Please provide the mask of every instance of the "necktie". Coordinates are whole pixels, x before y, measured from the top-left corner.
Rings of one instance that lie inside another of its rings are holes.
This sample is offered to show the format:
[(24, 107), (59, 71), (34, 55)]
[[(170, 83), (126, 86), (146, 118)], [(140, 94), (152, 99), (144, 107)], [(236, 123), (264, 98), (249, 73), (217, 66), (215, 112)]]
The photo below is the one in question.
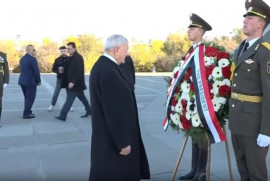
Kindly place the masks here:
[(245, 42), (245, 43), (240, 54), (239, 53), (239, 57), (247, 50), (249, 46), (249, 42)]

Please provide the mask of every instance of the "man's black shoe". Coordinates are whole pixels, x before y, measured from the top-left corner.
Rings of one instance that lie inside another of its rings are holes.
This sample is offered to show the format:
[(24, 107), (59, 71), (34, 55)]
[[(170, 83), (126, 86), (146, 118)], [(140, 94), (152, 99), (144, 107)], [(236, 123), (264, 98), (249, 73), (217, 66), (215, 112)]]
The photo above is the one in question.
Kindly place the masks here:
[(85, 114), (81, 116), (81, 118), (85, 118), (89, 116), (90, 115), (92, 114), (90, 112), (86, 112)]
[(55, 116), (55, 118), (62, 121), (66, 121), (67, 120), (59, 116)]
[(28, 119), (35, 118), (35, 115), (31, 114), (27, 115), (25, 115), (24, 114), (23, 119)]

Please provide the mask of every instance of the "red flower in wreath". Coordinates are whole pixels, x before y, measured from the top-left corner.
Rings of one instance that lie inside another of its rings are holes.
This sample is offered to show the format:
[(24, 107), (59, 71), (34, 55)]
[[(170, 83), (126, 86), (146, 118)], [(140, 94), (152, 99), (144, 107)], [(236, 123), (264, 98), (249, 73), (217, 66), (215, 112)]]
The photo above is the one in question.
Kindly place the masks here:
[(231, 90), (231, 88), (227, 85), (222, 85), (224, 86), (220, 86), (219, 89), (219, 94), (224, 97), (227, 97), (229, 94)]
[(226, 52), (218, 52), (217, 55), (217, 60), (219, 60), (223, 58), (228, 59), (229, 59), (229, 54)]
[(174, 75), (175, 80), (176, 79), (179, 73), (179, 71), (177, 71)]
[(206, 68), (205, 72), (206, 70), (206, 76), (207, 78), (211, 75), (213, 70), (215, 67), (214, 65), (211, 65), (207, 67)]
[(192, 125), (191, 124), (188, 120), (183, 114), (180, 118), (184, 129), (187, 130), (189, 130), (190, 129)]
[(212, 57), (216, 56), (217, 52), (218, 52), (216, 48), (214, 47), (206, 47), (205, 54), (207, 57)]
[(192, 81), (190, 84), (190, 89), (192, 92), (196, 92), (195, 91), (194, 83)]
[(231, 66), (227, 66), (222, 68), (222, 73), (224, 77), (225, 78), (230, 79), (231, 73)]
[(171, 105), (175, 107), (178, 102), (176, 98), (174, 97), (171, 102), (173, 104)]
[(181, 104), (184, 110), (186, 110), (187, 104), (187, 100), (182, 99), (181, 102)]
[(176, 93), (180, 93), (180, 89), (181, 88), (177, 87), (174, 92), (174, 93), (178, 94)]

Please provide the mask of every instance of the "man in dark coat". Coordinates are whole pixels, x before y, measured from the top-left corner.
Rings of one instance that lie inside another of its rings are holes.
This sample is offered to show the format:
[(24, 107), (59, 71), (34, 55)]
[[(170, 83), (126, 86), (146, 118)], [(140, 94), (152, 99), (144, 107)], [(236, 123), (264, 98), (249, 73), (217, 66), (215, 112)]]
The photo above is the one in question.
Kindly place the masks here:
[(73, 42), (71, 42), (67, 44), (67, 49), (70, 56), (64, 68), (64, 75), (63, 86), (67, 88), (67, 94), (66, 101), (63, 106), (61, 110), (60, 115), (55, 117), (57, 119), (63, 121), (65, 121), (68, 113), (76, 97), (82, 102), (85, 108), (86, 113), (82, 116), (80, 117), (87, 117), (92, 114), (91, 113), (91, 109), (88, 101), (86, 97), (85, 96), (84, 91), (86, 88), (84, 74), (84, 61), (82, 56), (78, 53), (76, 49), (76, 44)]
[(136, 80), (135, 79), (135, 70), (132, 58), (130, 58), (132, 57), (128, 55), (127, 57), (126, 55), (125, 62), (125, 63), (119, 65), (120, 68), (123, 72), (127, 78), (130, 84), (133, 88), (133, 90), (135, 90), (135, 86), (134, 88)]
[(1, 122), (2, 108), (2, 104), (3, 90), (7, 85), (9, 82), (9, 68), (6, 54), (0, 51), (0, 127), (2, 126)]
[(91, 71), (90, 82), (90, 91), (92, 111), (92, 131), (91, 154), (91, 167), (89, 181), (138, 181), (141, 179), (150, 179), (150, 174), (148, 162), (141, 136), (138, 118), (138, 114), (135, 96), (132, 86), (119, 68), (119, 64), (123, 63), (127, 54), (128, 48), (128, 42), (126, 38), (121, 35), (113, 35), (107, 39), (105, 46), (105, 52), (98, 60)]
[(18, 84), (21, 86), (23, 94), (25, 99), (24, 104), (23, 119), (27, 119), (34, 118), (35, 116), (32, 112), (32, 107), (34, 103), (36, 95), (37, 85), (41, 85), (40, 73), (37, 60), (34, 56), (35, 56), (35, 49), (33, 45), (28, 45), (26, 48), (26, 54), (21, 58), (20, 63), (20, 74)]

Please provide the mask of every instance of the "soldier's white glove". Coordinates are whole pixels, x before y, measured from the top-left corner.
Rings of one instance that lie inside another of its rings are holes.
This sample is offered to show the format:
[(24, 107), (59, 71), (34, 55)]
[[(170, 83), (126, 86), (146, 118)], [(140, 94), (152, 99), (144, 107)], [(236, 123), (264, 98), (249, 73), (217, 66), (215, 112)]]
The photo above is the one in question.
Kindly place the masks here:
[(270, 145), (270, 137), (262, 134), (259, 134), (257, 140), (257, 145), (261, 147), (266, 147)]
[(5, 83), (4, 83), (3, 86), (3, 88), (5, 88), (9, 85)]

